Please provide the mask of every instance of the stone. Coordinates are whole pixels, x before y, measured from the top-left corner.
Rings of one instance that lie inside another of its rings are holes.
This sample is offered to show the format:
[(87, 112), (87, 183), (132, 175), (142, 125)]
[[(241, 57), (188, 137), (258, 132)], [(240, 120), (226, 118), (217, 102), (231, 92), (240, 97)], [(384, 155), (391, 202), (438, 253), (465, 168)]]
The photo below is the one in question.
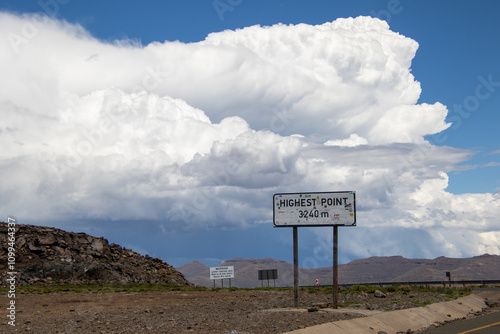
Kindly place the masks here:
[(40, 247), (36, 246), (35, 241), (36, 240), (31, 240), (26, 244), (28, 245), (28, 249), (33, 252), (38, 252), (44, 250)]
[(328, 307), (328, 303), (324, 302), (319, 302), (317, 303), (313, 303), (312, 306), (313, 307), (321, 309), (322, 308), (326, 308)]
[(375, 290), (374, 295), (374, 297), (379, 298), (386, 298), (387, 296), (386, 294), (379, 290)]
[(103, 253), (104, 247), (104, 243), (103, 239), (93, 239), (91, 242), (90, 246), (92, 251), (96, 254), (98, 255), (102, 255)]
[(53, 235), (49, 234), (48, 235), (38, 236), (38, 244), (41, 245), (51, 245), (55, 243), (56, 241), (56, 240)]
[(486, 305), (491, 308), (498, 307), (500, 307), (500, 303), (497, 299), (496, 301), (494, 300), (485, 300)]

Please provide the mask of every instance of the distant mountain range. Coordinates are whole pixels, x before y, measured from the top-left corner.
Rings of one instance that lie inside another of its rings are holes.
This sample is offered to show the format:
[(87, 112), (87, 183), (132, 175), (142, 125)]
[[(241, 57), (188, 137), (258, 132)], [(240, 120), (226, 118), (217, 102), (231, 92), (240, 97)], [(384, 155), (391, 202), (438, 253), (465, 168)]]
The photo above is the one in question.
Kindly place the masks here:
[[(500, 279), (500, 255), (485, 255), (469, 258), (453, 258), (439, 257), (435, 259), (407, 259), (401, 256), (381, 257), (374, 257), (356, 260), (346, 264), (339, 265), (339, 284), (347, 284), (385, 282), (420, 281), (447, 280), (446, 272), (450, 272), (452, 280)], [(287, 262), (269, 258), (259, 259), (250, 259), (236, 258), (225, 261), (221, 266), (234, 266), (235, 278), (231, 280), (231, 286), (242, 287), (279, 286), (293, 286), (293, 264)], [(213, 287), (215, 282), (209, 278), (210, 267), (198, 261), (194, 261), (177, 268), (191, 283), (202, 286)], [(331, 284), (333, 279), (332, 266), (314, 269), (300, 268), (300, 285), (314, 285), (317, 277), (320, 284)], [(277, 281), (258, 281), (258, 271), (263, 269), (278, 269), (278, 277)], [(229, 279), (224, 279), (224, 287), (229, 286)], [(214, 286), (221, 287), (221, 280), (217, 280)]]

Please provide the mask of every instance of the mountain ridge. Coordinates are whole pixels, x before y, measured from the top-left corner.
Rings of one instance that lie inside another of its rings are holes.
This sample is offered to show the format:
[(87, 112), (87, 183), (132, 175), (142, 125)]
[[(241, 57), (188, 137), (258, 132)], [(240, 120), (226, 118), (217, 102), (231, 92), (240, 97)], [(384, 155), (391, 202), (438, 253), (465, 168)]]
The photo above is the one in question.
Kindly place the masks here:
[[(346, 264), (339, 265), (339, 284), (352, 284), (386, 282), (420, 281), (447, 280), (446, 272), (450, 272), (452, 279), (464, 280), (491, 279), (500, 279), (500, 255), (484, 254), (469, 258), (450, 258), (442, 256), (432, 259), (408, 259), (398, 255), (384, 257), (376, 256), (368, 258), (354, 260)], [(293, 264), (280, 260), (270, 258), (256, 259), (235, 258), (224, 261), (220, 266), (234, 266), (235, 278), (231, 280), (232, 286), (247, 288), (271, 285), (269, 286), (293, 286)], [(191, 282), (195, 284), (210, 287), (223, 285), (220, 280), (214, 281), (209, 279), (209, 273), (210, 267), (198, 261), (194, 261), (176, 268)], [(319, 268), (299, 268), (300, 285), (314, 285), (317, 277), (320, 284), (331, 284), (333, 277), (332, 266)], [(278, 280), (269, 282), (258, 280), (258, 271), (264, 269), (278, 269)], [(224, 282), (224, 287), (229, 283), (227, 278)]]

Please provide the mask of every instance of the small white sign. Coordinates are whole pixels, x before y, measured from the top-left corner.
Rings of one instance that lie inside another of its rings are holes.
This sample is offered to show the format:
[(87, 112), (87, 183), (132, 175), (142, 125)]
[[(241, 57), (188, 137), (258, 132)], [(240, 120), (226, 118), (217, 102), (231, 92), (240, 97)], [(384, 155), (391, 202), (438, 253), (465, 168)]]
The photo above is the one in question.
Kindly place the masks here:
[(273, 205), (274, 227), (301, 226), (356, 226), (356, 216), (355, 191), (348, 191), (346, 192), (330, 192), (308, 193), (289, 193), (275, 194), (273, 197)]
[(210, 279), (219, 279), (234, 278), (234, 266), (221, 266), (217, 267), (210, 267)]

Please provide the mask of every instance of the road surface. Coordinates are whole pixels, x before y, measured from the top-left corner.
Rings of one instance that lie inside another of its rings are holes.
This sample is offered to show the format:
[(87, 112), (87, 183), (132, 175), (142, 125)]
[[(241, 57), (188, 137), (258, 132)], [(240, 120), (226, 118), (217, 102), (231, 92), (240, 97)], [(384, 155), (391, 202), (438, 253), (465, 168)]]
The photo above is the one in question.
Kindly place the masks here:
[(500, 334), (500, 310), (497, 310), (492, 313), (486, 314), (482, 316), (475, 318), (453, 323), (442, 327), (427, 330), (420, 333), (423, 334), (490, 334)]

